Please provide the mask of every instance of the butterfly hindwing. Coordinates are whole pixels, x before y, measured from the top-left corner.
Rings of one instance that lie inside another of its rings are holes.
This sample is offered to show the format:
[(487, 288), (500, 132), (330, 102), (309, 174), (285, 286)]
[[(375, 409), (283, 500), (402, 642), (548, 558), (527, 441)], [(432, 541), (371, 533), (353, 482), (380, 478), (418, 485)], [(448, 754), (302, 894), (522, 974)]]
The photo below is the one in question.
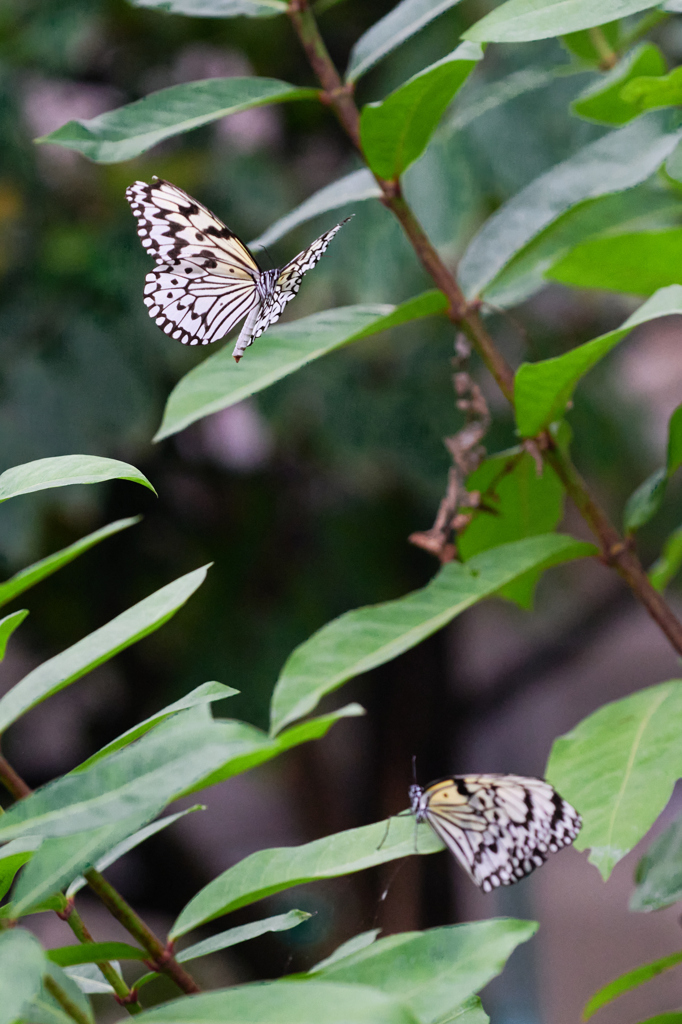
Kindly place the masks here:
[(425, 819), (460, 862), (475, 883), (486, 893), (501, 885), (509, 885), (528, 875), (545, 861), (550, 852), (555, 852), (575, 839), (581, 827), (580, 815), (550, 785), (542, 780), (513, 775), (488, 775), (455, 776), (433, 783), (423, 790), (415, 786), (412, 808), (420, 821)]
[(238, 281), (227, 284), (224, 278), (201, 271), (192, 265), (179, 262), (175, 265), (160, 264), (145, 277), (144, 301), (150, 315), (164, 332), (186, 345), (208, 344), (222, 337), (252, 309), (257, 302), (256, 288), (252, 281)]

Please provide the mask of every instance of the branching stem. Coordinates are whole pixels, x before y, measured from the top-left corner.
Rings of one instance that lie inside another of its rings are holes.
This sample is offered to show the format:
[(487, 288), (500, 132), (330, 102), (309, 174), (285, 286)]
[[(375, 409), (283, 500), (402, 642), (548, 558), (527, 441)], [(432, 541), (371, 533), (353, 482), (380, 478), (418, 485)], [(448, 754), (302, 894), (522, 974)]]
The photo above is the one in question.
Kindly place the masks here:
[[(627, 540), (621, 536), (592, 495), (567, 453), (556, 447), (546, 431), (537, 440), (537, 449), (555, 470), (569, 495), (599, 541), (602, 561), (616, 570), (665, 634), (678, 653), (682, 655), (682, 625), (664, 599), (651, 585), (638, 557)], [(445, 264), (402, 195), (398, 181), (387, 181), (375, 176), (382, 191), (381, 201), (397, 217), (421, 264), (449, 301), (449, 318), (466, 334), (512, 407), (514, 403), (514, 373), (483, 324), (478, 312), (479, 302), (467, 300), (453, 274)], [(290, 19), (324, 91), (324, 99), (333, 109), (355, 147), (362, 153), (359, 112), (349, 88), (344, 85), (330, 57), (307, 0), (289, 0)], [(592, 40), (606, 66), (613, 66), (617, 58), (601, 30), (590, 30)]]

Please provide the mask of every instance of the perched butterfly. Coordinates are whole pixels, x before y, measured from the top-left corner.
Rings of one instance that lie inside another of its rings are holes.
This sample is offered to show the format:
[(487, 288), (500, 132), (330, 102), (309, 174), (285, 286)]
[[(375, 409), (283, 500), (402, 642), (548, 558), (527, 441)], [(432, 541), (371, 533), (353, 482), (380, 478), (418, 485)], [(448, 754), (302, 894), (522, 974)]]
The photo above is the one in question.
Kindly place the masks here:
[(286, 304), (297, 294), (304, 273), (316, 265), (331, 240), (348, 218), (325, 233), (281, 269), (262, 271), (248, 248), (212, 213), (182, 190), (166, 181), (154, 178), (150, 185), (137, 180), (125, 192), (138, 223), (138, 233), (143, 245), (156, 259), (157, 267), (147, 275), (144, 300), (150, 315), (164, 332), (186, 345), (209, 344), (224, 337), (240, 320), (247, 318), (232, 353), (236, 361), (240, 360), (246, 348), (280, 317)]
[(475, 774), (450, 777), (433, 782), (425, 788), (415, 784), (410, 787), (411, 810), (418, 822), (426, 821), (462, 865), (472, 879), (484, 892), (515, 883), (543, 864), (549, 854), (571, 843), (579, 833), (582, 822), (578, 813), (546, 781), (509, 774)]

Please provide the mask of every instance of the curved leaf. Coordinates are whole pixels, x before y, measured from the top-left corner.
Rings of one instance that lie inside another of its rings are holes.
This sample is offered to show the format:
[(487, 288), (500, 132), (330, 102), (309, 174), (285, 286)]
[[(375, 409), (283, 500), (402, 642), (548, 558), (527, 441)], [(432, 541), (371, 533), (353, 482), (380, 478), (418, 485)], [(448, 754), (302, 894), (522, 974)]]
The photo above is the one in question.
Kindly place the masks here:
[(658, 5), (649, 0), (601, 0), (597, 5), (590, 0), (507, 0), (479, 21), (464, 34), (463, 38), (479, 42), (521, 42), (561, 36), (624, 18)]
[(92, 484), (114, 479), (122, 479), (141, 484), (156, 494), (154, 487), (141, 472), (132, 466), (120, 461), (102, 457), (83, 455), (73, 455), (41, 459), (8, 469), (0, 475), (0, 503), (16, 496), (52, 488), (77, 484)]
[(286, 0), (128, 0), (133, 6), (148, 9), (154, 9), (166, 13), (187, 15), (193, 17), (207, 17), (224, 18), (242, 16), (261, 18), (271, 17), (286, 13), (287, 7)]
[(140, 100), (84, 121), (71, 121), (35, 142), (57, 144), (79, 152), (95, 162), (113, 163), (132, 159), (164, 140), (238, 112), (260, 106), (292, 100), (317, 98), (319, 90), (295, 87), (276, 79), (245, 77), (207, 79), (178, 85), (152, 93)]
[(294, 909), (289, 912), (229, 929), (200, 942), (185, 948), (176, 954), (177, 961), (183, 963), (244, 942), (267, 933), (285, 931), (290, 930), (310, 919), (311, 915), (306, 912)]
[(636, 47), (627, 54), (606, 74), (590, 85), (571, 105), (571, 110), (580, 117), (601, 124), (614, 125), (623, 124), (640, 114), (642, 109), (625, 98), (629, 95), (628, 83), (642, 75), (661, 75), (665, 73), (666, 67), (665, 59), (657, 46), (647, 42)]
[(588, 1020), (599, 1009), (624, 993), (628, 992), (682, 962), (682, 950), (655, 961), (638, 967), (622, 975), (602, 988), (590, 998), (583, 1011), (583, 1020)]

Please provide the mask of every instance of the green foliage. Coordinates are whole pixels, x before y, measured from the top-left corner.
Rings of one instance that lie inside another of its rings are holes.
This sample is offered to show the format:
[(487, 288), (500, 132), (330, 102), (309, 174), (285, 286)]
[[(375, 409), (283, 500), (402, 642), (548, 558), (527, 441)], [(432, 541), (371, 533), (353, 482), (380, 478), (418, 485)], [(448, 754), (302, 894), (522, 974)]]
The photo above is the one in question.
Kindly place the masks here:
[(480, 42), (522, 42), (562, 36), (633, 15), (654, 6), (649, 0), (605, 0), (597, 6), (586, 0), (563, 0), (559, 3), (540, 0), (507, 0), (463, 34), (465, 38)]
[(658, 47), (650, 43), (642, 43), (631, 51), (608, 73), (585, 90), (572, 104), (572, 110), (581, 117), (600, 124), (615, 125), (623, 124), (642, 113), (642, 108), (624, 97), (630, 96), (632, 91), (627, 84), (642, 75), (663, 75), (666, 68), (664, 57)]
[(682, 76), (679, 69), (675, 69), (667, 75), (663, 74), (663, 68), (657, 73), (653, 72), (634, 79), (624, 86), (622, 94), (624, 101), (630, 104), (640, 112), (651, 109), (672, 106), (678, 106), (682, 100)]
[(587, 1020), (599, 1009), (621, 995), (641, 985), (667, 970), (682, 962), (682, 951), (674, 953), (648, 964), (643, 965), (622, 975), (595, 993), (584, 1008), (583, 1019)]
[(559, 282), (576, 287), (599, 288), (650, 296), (657, 289), (681, 282), (679, 267), (682, 254), (682, 232), (678, 227), (666, 230), (634, 232), (590, 239), (582, 242), (559, 260), (546, 272), (546, 276)]
[(273, 17), (286, 12), (286, 0), (131, 0), (134, 6), (196, 17), (229, 17), (242, 16), (258, 18), (266, 18)]
[(669, 906), (682, 899), (682, 829), (680, 821), (676, 821), (665, 830), (651, 845), (638, 864), (635, 875), (636, 886), (630, 901), (630, 909), (637, 911), (648, 911), (660, 909)]
[(608, 878), (615, 864), (631, 850), (646, 833), (668, 802), (676, 781), (682, 774), (682, 754), (677, 742), (679, 715), (682, 711), (682, 682), (675, 680), (641, 690), (624, 699), (606, 704), (554, 743), (547, 767), (547, 778), (569, 801), (579, 808), (583, 819), (583, 828), (575, 844), (578, 849), (591, 849), (590, 861), (596, 865), (604, 878)]
[(28, 932), (22, 929), (17, 929), (0, 934), (0, 1013), (0, 1023), (11, 1024), (23, 1015), (31, 1001), (39, 992), (45, 963), (45, 955), (38, 941)]
[(21, 495), (52, 488), (80, 484), (92, 484), (114, 479), (127, 480), (141, 484), (155, 493), (153, 486), (139, 470), (123, 462), (111, 459), (85, 455), (73, 455), (39, 460), (9, 469), (0, 475), (0, 502)]
[(317, 97), (317, 90), (297, 88), (273, 79), (235, 77), (188, 83), (154, 93), (134, 103), (88, 121), (73, 121), (37, 141), (56, 144), (79, 152), (98, 163), (113, 163), (134, 158), (164, 140), (232, 114), (268, 104)]

